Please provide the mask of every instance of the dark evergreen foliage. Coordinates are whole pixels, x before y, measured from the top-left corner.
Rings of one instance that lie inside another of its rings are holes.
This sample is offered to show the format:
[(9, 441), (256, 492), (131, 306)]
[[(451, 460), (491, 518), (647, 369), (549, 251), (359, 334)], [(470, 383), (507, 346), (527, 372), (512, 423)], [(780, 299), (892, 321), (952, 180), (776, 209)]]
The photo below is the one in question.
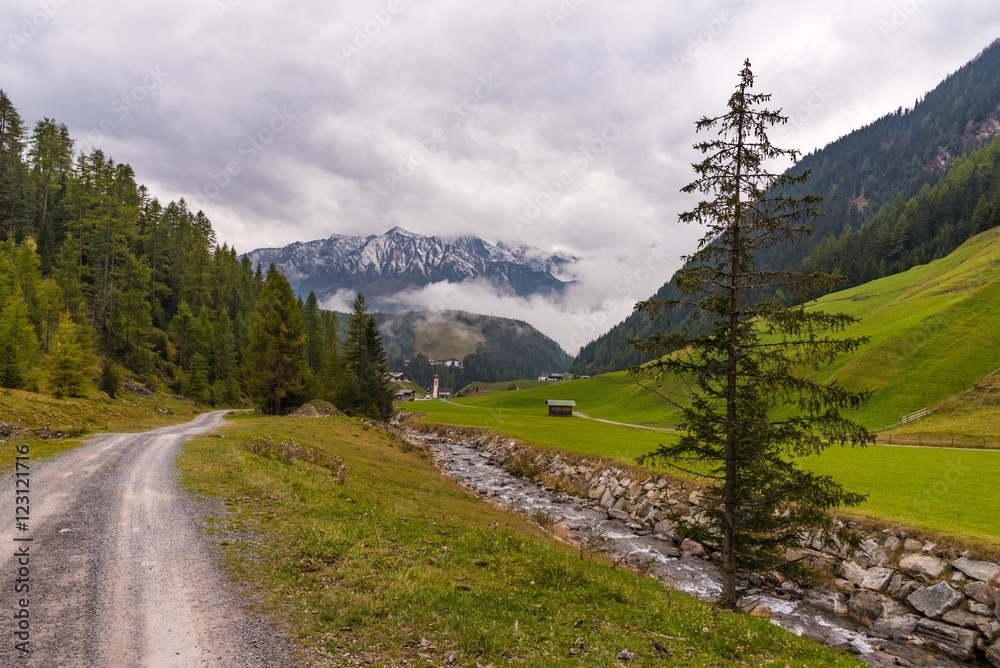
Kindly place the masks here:
[(833, 529), (828, 508), (857, 505), (864, 497), (844, 491), (831, 477), (814, 475), (798, 467), (798, 458), (820, 452), (834, 443), (860, 445), (874, 441), (870, 432), (841, 415), (841, 411), (863, 405), (869, 394), (811, 380), (806, 372), (854, 350), (864, 340), (833, 335), (854, 321), (850, 316), (786, 306), (776, 300), (759, 297), (778, 288), (799, 293), (833, 282), (833, 276), (762, 268), (759, 252), (807, 233), (818, 198), (788, 196), (790, 188), (804, 183), (808, 174), (768, 172), (769, 161), (796, 153), (772, 146), (766, 132), (788, 119), (763, 107), (771, 96), (752, 92), (753, 75), (747, 60), (726, 114), (697, 122), (698, 131), (715, 130), (718, 137), (694, 146), (706, 157), (694, 166), (697, 179), (683, 190), (707, 197), (691, 211), (681, 215), (680, 220), (707, 228), (697, 250), (676, 277), (679, 299), (649, 299), (637, 307), (653, 318), (668, 318), (681, 306), (704, 317), (706, 327), (693, 331), (684, 326), (637, 341), (638, 348), (655, 360), (630, 370), (642, 384), (668, 375), (684, 379), (688, 397), (664, 397), (684, 414), (678, 439), (639, 459), (644, 464), (655, 460), (700, 478), (705, 482), (704, 517), (699, 523), (677, 513), (683, 531), (720, 551), (723, 580), (720, 604), (736, 607), (738, 576), (783, 567), (787, 548), (799, 546), (804, 528)]

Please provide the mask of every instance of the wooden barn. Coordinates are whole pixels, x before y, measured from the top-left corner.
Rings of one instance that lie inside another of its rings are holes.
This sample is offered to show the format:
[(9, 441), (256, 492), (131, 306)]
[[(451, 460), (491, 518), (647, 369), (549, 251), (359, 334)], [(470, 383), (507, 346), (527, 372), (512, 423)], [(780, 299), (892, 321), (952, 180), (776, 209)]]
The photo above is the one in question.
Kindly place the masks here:
[(573, 410), (576, 406), (576, 402), (572, 400), (554, 400), (550, 399), (545, 401), (548, 407), (548, 416), (554, 416), (569, 417), (573, 415)]

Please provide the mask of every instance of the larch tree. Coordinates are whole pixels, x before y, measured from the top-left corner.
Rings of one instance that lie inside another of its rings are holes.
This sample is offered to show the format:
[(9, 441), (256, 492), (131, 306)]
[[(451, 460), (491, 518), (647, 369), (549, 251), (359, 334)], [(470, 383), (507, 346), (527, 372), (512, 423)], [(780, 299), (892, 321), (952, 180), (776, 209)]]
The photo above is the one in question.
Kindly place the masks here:
[(46, 361), (45, 378), (49, 391), (58, 398), (65, 397), (80, 397), (86, 395), (94, 369), (93, 357), (89, 349), (81, 343), (78, 328), (68, 313), (64, 313), (61, 318)]
[(680, 215), (680, 222), (700, 224), (707, 229), (698, 247), (675, 277), (682, 298), (645, 300), (635, 308), (668, 322), (671, 310), (683, 306), (696, 312), (703, 329), (652, 335), (635, 343), (655, 361), (630, 371), (643, 383), (671, 376), (689, 388), (686, 398), (662, 393), (684, 415), (677, 439), (640, 458), (641, 463), (661, 463), (701, 478), (705, 485), (706, 511), (702, 523), (678, 517), (686, 533), (720, 552), (723, 577), (721, 605), (736, 607), (741, 576), (784, 567), (786, 548), (799, 544), (804, 529), (824, 528), (830, 537), (835, 530), (828, 509), (858, 505), (865, 497), (846, 491), (830, 478), (803, 471), (797, 461), (836, 444), (864, 445), (873, 442), (872, 434), (843, 414), (866, 403), (870, 394), (816, 381), (812, 371), (857, 348), (865, 340), (837, 334), (855, 319), (761, 297), (779, 289), (789, 296), (834, 283), (833, 275), (762, 270), (754, 256), (779, 241), (808, 234), (807, 221), (817, 214), (817, 197), (792, 198), (782, 193), (786, 187), (805, 181), (809, 174), (778, 173), (770, 166), (799, 154), (770, 144), (768, 128), (788, 121), (779, 112), (763, 108), (771, 96), (752, 92), (754, 77), (748, 60), (724, 115), (698, 120), (697, 131), (716, 131), (717, 137), (694, 145), (705, 158), (693, 166), (697, 178), (682, 191), (706, 196), (692, 211)]

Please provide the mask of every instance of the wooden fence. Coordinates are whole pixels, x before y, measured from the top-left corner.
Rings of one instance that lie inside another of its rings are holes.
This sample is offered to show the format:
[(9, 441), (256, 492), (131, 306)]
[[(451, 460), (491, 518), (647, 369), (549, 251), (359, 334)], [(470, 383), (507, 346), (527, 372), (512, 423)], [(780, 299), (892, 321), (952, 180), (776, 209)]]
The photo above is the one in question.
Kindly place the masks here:
[(929, 416), (931, 412), (929, 408), (925, 408), (908, 415), (901, 416), (900, 422), (904, 424)]

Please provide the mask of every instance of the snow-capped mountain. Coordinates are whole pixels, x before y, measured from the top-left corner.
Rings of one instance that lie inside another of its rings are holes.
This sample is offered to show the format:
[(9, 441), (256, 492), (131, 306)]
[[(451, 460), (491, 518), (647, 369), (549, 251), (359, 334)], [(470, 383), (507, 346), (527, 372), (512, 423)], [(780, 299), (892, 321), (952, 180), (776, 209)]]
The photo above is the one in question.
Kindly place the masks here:
[(272, 263), (286, 275), (296, 292), (303, 295), (313, 290), (321, 300), (342, 290), (362, 291), (369, 302), (388, 310), (404, 306), (378, 298), (394, 296), (434, 283), (445, 282), (486, 281), (502, 294), (524, 296), (559, 293), (571, 282), (568, 272), (576, 259), (544, 253), (531, 247), (489, 243), (479, 238), (463, 237), (452, 239), (421, 235), (396, 227), (383, 234), (360, 237), (335, 234), (326, 239), (294, 243), (285, 247), (256, 249), (246, 254), (254, 264), (265, 268)]

